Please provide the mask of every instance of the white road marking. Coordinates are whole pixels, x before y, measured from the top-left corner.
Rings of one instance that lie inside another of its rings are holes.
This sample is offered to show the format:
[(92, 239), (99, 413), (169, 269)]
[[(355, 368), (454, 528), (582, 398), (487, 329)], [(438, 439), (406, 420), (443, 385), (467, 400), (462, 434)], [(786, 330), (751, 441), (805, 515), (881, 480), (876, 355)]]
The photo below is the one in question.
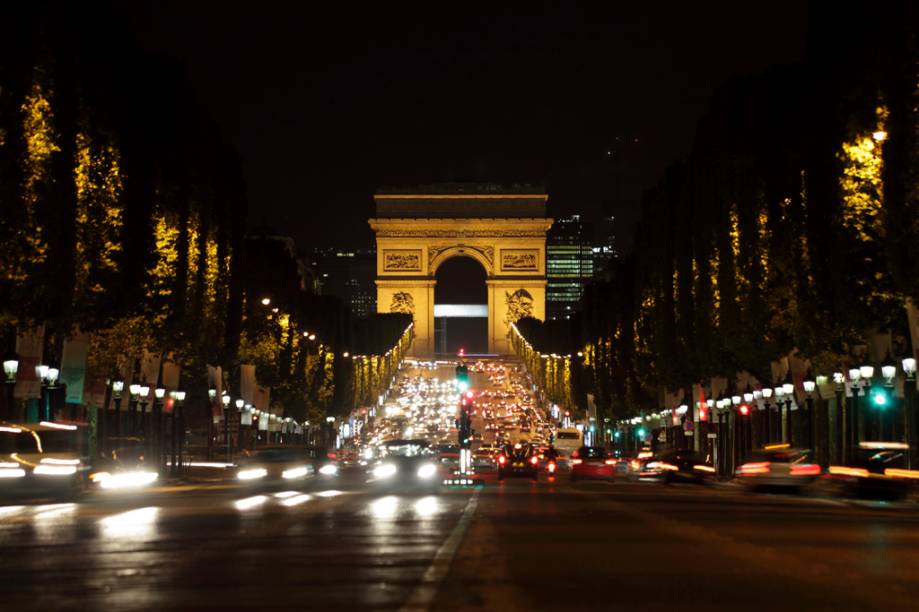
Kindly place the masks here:
[(400, 612), (405, 612), (413, 610), (429, 610), (434, 600), (441, 582), (446, 577), (453, 559), (461, 544), (471, 522), (477, 506), (477, 500), (481, 489), (477, 488), (467, 503), (463, 513), (454, 529), (438, 550), (431, 564), (426, 570), (421, 579), (421, 583), (418, 585), (400, 608)]

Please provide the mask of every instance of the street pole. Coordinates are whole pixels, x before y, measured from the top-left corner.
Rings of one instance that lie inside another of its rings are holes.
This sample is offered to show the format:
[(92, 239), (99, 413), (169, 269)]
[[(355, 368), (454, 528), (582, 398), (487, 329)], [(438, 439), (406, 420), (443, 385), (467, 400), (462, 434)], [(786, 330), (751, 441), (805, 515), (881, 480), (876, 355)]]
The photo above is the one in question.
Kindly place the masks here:
[(904, 407), (906, 427), (906, 437), (909, 448), (908, 459), (909, 469), (916, 469), (919, 465), (919, 418), (916, 407), (916, 358), (906, 358), (901, 361), (905, 375), (904, 386)]

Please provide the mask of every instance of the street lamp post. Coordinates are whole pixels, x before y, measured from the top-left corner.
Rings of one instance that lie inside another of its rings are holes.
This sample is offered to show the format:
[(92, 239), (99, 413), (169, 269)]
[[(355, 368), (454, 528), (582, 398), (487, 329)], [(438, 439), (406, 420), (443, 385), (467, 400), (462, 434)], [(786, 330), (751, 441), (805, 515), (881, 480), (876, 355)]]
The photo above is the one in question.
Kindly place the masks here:
[[(245, 405), (245, 399), (240, 398), (235, 401), (236, 411), (234, 422), (239, 420), (239, 416)], [(230, 439), (228, 433), (227, 442), (227, 449), (228, 457), (227, 461), (229, 462), (229, 458), (231, 450), (231, 446)], [(237, 423), (237, 438), (239, 438), (241, 434), (241, 427)], [(229, 433), (229, 424), (227, 424), (227, 430)], [(229, 423), (228, 419), (226, 423)]]
[[(890, 441), (897, 440), (896, 431), (896, 420), (892, 415), (889, 419), (885, 417), (885, 410), (878, 411), (878, 417), (880, 421), (880, 439), (883, 439), (886, 434)], [(894, 394), (894, 380), (896, 376), (896, 366), (891, 364), (886, 364), (881, 367), (882, 377), (884, 380), (884, 386), (887, 392), (887, 397), (893, 398)], [(889, 420), (889, 434), (885, 432)], [(905, 410), (904, 412), (904, 424), (905, 422)]]
[(231, 399), (229, 395), (225, 393), (221, 398), (221, 402), (223, 406), (224, 433), (225, 437), (225, 443), (228, 447), (229, 433), (228, 414), (229, 410), (229, 406)]
[(919, 420), (916, 413), (916, 380), (917, 362), (915, 358), (909, 357), (902, 360), (902, 367), (905, 373), (904, 390), (904, 409), (906, 416), (907, 429), (906, 434), (909, 450), (908, 457), (910, 469), (915, 469), (919, 464)]
[[(176, 458), (174, 462), (176, 469), (176, 474), (179, 475), (184, 471), (184, 452), (185, 434), (184, 403), (186, 396), (186, 391), (180, 390), (176, 392), (176, 406), (174, 407), (173, 428), (178, 430), (175, 434), (177, 442), (176, 444), (178, 449)], [(178, 419), (176, 420), (176, 410)]]
[(138, 401), (140, 412), (140, 420), (141, 430), (144, 440), (144, 445), (148, 452), (151, 452), (150, 439), (150, 428), (148, 422), (146, 407), (148, 400), (150, 389), (148, 385), (140, 385)]
[(833, 372), (833, 379), (835, 386), (835, 421), (836, 425), (834, 434), (833, 445), (834, 450), (833, 457), (835, 461), (841, 462), (845, 461), (844, 451), (845, 447), (844, 440), (844, 430), (845, 412), (843, 406), (843, 402), (845, 386), (845, 375), (841, 372)]
[(814, 438), (814, 410), (813, 393), (816, 388), (816, 382), (812, 380), (808, 379), (803, 382), (803, 387), (806, 394), (806, 412), (804, 416), (805, 420), (806, 442), (809, 447), (816, 453)]
[(782, 386), (785, 398), (785, 416), (784, 421), (787, 434), (785, 441), (792, 446), (794, 437), (793, 432), (794, 429), (793, 424), (794, 420), (792, 413), (792, 405), (794, 397), (794, 386), (790, 383), (786, 383)]
[(773, 394), (773, 389), (765, 386), (762, 390), (762, 396), (764, 400), (765, 408), (765, 441), (767, 444), (773, 441), (773, 436), (772, 413), (770, 406), (770, 400)]
[(3, 368), (5, 376), (6, 398), (6, 412), (5, 419), (10, 420), (17, 419), (16, 411), (14, 409), (14, 392), (19, 363), (18, 359), (8, 359), (3, 362)]
[(849, 426), (848, 439), (848, 451), (846, 459), (848, 463), (854, 460), (859, 441), (859, 404), (858, 397), (862, 393), (860, 384), (861, 372), (859, 368), (851, 368), (848, 373), (851, 384), (852, 402), (852, 406), (851, 413), (848, 417)]
[(212, 441), (213, 435), (215, 410), (217, 398), (217, 388), (208, 388), (208, 395), (207, 426), (207, 456), (208, 460), (212, 460)]
[(114, 419), (117, 438), (122, 436), (121, 409), (121, 401), (124, 388), (124, 380), (117, 379), (112, 382), (112, 392), (115, 409), (114, 414)]
[(158, 471), (162, 468), (164, 463), (163, 440), (162, 407), (166, 392), (165, 388), (158, 387), (154, 389), (154, 398), (152, 410), (153, 426), (151, 430), (153, 442), (153, 456), (157, 463)]
[(140, 394), (141, 386), (139, 383), (132, 383), (129, 387), (130, 398), (129, 401), (129, 426), (131, 436), (136, 436), (136, 414), (138, 399)]

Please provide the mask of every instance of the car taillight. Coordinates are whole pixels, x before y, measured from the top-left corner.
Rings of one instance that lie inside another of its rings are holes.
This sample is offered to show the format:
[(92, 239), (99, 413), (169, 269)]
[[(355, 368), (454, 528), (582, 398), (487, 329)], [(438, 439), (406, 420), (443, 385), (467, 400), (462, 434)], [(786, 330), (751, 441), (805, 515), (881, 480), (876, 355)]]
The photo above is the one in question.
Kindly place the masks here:
[(770, 470), (770, 462), (754, 462), (752, 463), (748, 463), (741, 465), (738, 469), (738, 473), (743, 475), (750, 474), (755, 474), (768, 473)]
[(603, 462), (607, 465), (615, 465), (617, 461), (616, 459), (607, 459)]
[(551, 474), (551, 472), (555, 472), (556, 468), (556, 464), (553, 462), (552, 462), (548, 464), (548, 470)]
[(534, 465), (538, 464), (539, 458), (535, 455), (531, 457), (530, 462)]
[(838, 475), (858, 477), (868, 477), (869, 473), (867, 469), (859, 468), (854, 468), (843, 466), (829, 466), (828, 470), (831, 475)]
[(498, 461), (501, 465), (502, 464), (506, 463), (506, 457), (502, 455), (503, 456), (499, 456)]
[(577, 465), (582, 463), (582, 460), (580, 459), (574, 458), (576, 459), (571, 459), (571, 463), (574, 465)]
[(813, 464), (804, 464), (802, 465), (792, 465), (790, 471), (791, 475), (818, 475), (821, 473), (821, 469), (819, 465)]

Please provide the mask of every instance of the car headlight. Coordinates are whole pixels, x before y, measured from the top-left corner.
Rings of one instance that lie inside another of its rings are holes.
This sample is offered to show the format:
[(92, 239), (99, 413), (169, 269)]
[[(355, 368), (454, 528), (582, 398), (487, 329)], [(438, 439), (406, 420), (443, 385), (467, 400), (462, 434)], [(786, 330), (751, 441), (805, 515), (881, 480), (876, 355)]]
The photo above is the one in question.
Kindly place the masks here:
[(323, 475), (336, 475), (338, 472), (338, 466), (333, 464), (326, 464), (319, 469), (319, 473)]
[(396, 466), (392, 464), (382, 464), (373, 468), (373, 476), (378, 479), (383, 479), (391, 477), (395, 475), (397, 471)]
[(308, 469), (304, 466), (299, 466), (301, 467), (291, 468), (283, 471), (281, 476), (285, 479), (291, 479), (302, 478), (308, 474)]
[(99, 484), (102, 489), (108, 489), (135, 488), (145, 486), (155, 481), (158, 477), (157, 472), (139, 471), (132, 472), (124, 472), (113, 474), (106, 472), (93, 473), (90, 477), (92, 481)]
[(436, 465), (427, 463), (422, 465), (418, 468), (417, 473), (418, 477), (424, 479), (430, 478), (436, 474), (437, 470)]
[(267, 470), (264, 468), (252, 468), (238, 471), (237, 478), (240, 480), (252, 480), (262, 478), (267, 475)]
[(65, 476), (75, 474), (77, 470), (76, 465), (39, 465), (34, 468), (33, 473), (36, 475), (59, 476)]

